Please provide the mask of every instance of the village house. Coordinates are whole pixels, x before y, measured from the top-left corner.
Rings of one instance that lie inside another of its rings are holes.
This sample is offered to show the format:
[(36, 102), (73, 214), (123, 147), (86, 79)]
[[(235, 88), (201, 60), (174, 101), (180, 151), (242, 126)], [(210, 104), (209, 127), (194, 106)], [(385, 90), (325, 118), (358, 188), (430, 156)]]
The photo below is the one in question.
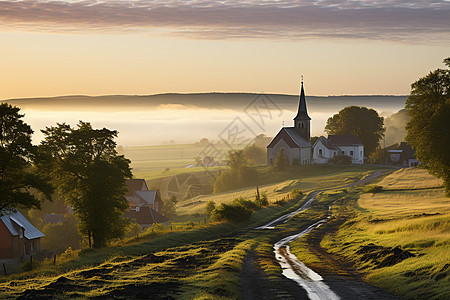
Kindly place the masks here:
[(42, 233), (29, 222), (19, 211), (10, 209), (5, 209), (1, 211), (0, 222), (0, 259), (13, 259), (36, 255), (40, 250), (40, 238), (44, 237), (44, 234)]
[(312, 163), (312, 159), (310, 139), (310, 118), (307, 112), (306, 102), (304, 89), (302, 80), (301, 85), (301, 89), (299, 101), (298, 112), (294, 120), (294, 127), (283, 127), (273, 139), (267, 147), (267, 163), (269, 166), (273, 165), (277, 156), (279, 155), (280, 151), (283, 151), (290, 165), (296, 164), (305, 165)]
[(364, 147), (362, 143), (357, 136), (353, 135), (329, 135), (327, 139), (323, 136), (320, 136), (313, 146), (313, 159), (314, 163), (318, 164), (322, 164), (327, 163), (332, 159), (333, 159), (337, 156), (347, 156), (351, 158), (352, 164), (364, 164)]
[(126, 182), (128, 190), (125, 196), (129, 204), (129, 209), (124, 213), (124, 217), (138, 224), (143, 228), (151, 227), (152, 223), (167, 223), (168, 219), (160, 213), (164, 205), (159, 193), (157, 190), (149, 190), (144, 179), (128, 179)]
[(417, 159), (415, 155), (415, 151), (410, 145), (405, 142), (401, 142), (397, 148), (397, 144), (386, 148), (385, 150), (386, 150), (389, 156), (391, 163), (396, 164), (402, 165), (404, 167), (415, 167), (419, 165), (420, 163)]

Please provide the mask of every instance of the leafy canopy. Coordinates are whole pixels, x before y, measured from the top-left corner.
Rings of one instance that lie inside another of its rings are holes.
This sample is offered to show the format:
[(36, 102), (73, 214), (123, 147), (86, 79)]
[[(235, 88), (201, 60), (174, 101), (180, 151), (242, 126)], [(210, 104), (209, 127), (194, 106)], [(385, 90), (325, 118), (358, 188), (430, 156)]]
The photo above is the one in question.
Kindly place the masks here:
[(66, 124), (58, 124), (54, 127), (48, 127), (43, 131), (45, 139), (41, 144), (41, 151), (47, 154), (47, 169), (52, 177), (58, 183), (58, 192), (73, 208), (79, 220), (79, 230), (82, 235), (88, 238), (90, 246), (93, 238), (93, 247), (104, 247), (108, 240), (124, 236), (127, 223), (122, 217), (122, 213), (127, 209), (128, 203), (124, 195), (127, 191), (125, 180), (132, 177), (129, 165), (130, 161), (117, 153), (114, 139), (117, 135), (117, 131), (112, 131), (105, 128), (101, 129), (93, 129), (90, 123), (80, 121), (75, 129)]
[[(450, 195), (450, 156), (449, 152), (450, 146), (450, 94), (450, 70), (446, 69), (438, 69), (431, 72), (426, 76), (418, 80), (411, 85), (411, 92), (406, 102), (406, 107), (411, 117), (406, 127), (408, 132), (406, 138), (407, 142), (411, 144), (416, 151), (417, 158), (424, 164), (431, 174), (443, 179), (447, 195)], [(450, 68), (450, 58), (445, 58), (444, 63)]]
[(325, 130), (329, 135), (356, 135), (360, 139), (364, 146), (366, 155), (367, 153), (368, 155), (374, 151), (384, 135), (384, 118), (379, 116), (375, 110), (364, 107), (352, 106), (348, 106), (340, 111), (328, 119)]
[(29, 125), (22, 121), (24, 115), (19, 113), (20, 109), (3, 102), (0, 106), (0, 211), (5, 208), (40, 208), (40, 204), (43, 199), (51, 200), (51, 196), (53, 188), (45, 177), (38, 173), (35, 169), (33, 163), (35, 161), (36, 147), (31, 144), (31, 136), (33, 131)]

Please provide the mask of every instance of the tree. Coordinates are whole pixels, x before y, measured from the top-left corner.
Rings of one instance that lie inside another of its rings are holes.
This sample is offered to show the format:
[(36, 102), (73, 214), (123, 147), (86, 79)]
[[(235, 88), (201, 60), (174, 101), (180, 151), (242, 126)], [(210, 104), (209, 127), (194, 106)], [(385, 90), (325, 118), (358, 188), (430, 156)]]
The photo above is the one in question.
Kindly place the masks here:
[(205, 207), (205, 213), (209, 216), (210, 216), (216, 207), (215, 202), (211, 200), (209, 201), (208, 201)]
[(276, 158), (275, 157), (274, 166), (273, 164), (274, 169), (278, 171), (282, 171), (286, 169), (289, 165), (288, 159), (286, 157), (284, 151), (284, 149), (281, 149), (278, 154)]
[(165, 200), (161, 212), (163, 215), (169, 218), (176, 216), (176, 206), (178, 202), (176, 196), (172, 195), (169, 199)]
[(348, 106), (340, 111), (328, 119), (325, 130), (329, 135), (356, 135), (360, 139), (364, 146), (366, 155), (371, 154), (376, 148), (384, 135), (384, 118), (379, 116), (375, 110), (364, 107), (352, 106)]
[[(446, 69), (438, 69), (431, 72), (426, 76), (418, 80), (411, 85), (411, 92), (406, 102), (406, 107), (411, 118), (406, 127), (407, 131), (406, 141), (415, 149), (418, 160), (422, 162), (431, 174), (443, 179), (447, 196), (450, 196), (450, 157), (449, 153), (450, 145), (450, 128), (449, 124), (450, 116), (450, 70)], [(450, 57), (443, 60), (445, 64), (450, 68)]]
[(254, 144), (252, 145), (248, 145), (248, 146), (244, 148), (244, 154), (246, 158), (256, 164), (265, 164), (267, 159), (266, 154), (266, 150)]
[(42, 200), (46, 199), (51, 200), (51, 195), (54, 189), (46, 177), (36, 171), (33, 164), (36, 158), (36, 147), (31, 144), (31, 136), (33, 132), (30, 126), (21, 120), (24, 115), (19, 113), (20, 109), (3, 102), (0, 106), (0, 211), (5, 208), (35, 208), (40, 209)]
[(125, 233), (127, 221), (122, 218), (122, 214), (128, 208), (128, 203), (124, 195), (128, 191), (124, 180), (132, 176), (129, 165), (130, 161), (117, 153), (114, 139), (117, 135), (117, 131), (112, 131), (105, 128), (101, 129), (93, 129), (89, 123), (80, 121), (76, 129), (66, 124), (59, 124), (55, 127), (48, 127), (43, 131), (45, 139), (41, 144), (41, 153), (47, 156), (47, 162), (43, 165), (58, 185), (58, 193), (74, 210), (79, 220), (78, 227), (81, 234), (88, 238), (89, 245), (97, 248), (106, 246), (108, 240), (115, 238), (122, 237)]

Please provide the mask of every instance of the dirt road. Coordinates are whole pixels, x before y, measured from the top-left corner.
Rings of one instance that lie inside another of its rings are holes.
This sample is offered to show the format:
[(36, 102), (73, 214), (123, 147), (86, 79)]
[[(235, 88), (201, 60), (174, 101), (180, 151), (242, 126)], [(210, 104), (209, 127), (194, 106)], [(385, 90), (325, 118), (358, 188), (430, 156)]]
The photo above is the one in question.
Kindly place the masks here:
[[(330, 254), (320, 246), (320, 242), (325, 234), (331, 230), (337, 230), (340, 224), (333, 222), (332, 226), (328, 226), (323, 230), (317, 230), (328, 222), (330, 216), (312, 224), (305, 228), (300, 229), (299, 233), (288, 236), (275, 243), (274, 247), (275, 257), (282, 268), (284, 277), (296, 283), (296, 289), (291, 286), (285, 291), (287, 298), (294, 299), (376, 299), (401, 299), (385, 291), (367, 284), (360, 280), (360, 274), (347, 262), (343, 258)], [(248, 256), (244, 264), (243, 273), (246, 277), (241, 280), (243, 299), (275, 299), (277, 289), (270, 288), (271, 284), (263, 275), (257, 264), (257, 259), (254, 254)], [(328, 267), (323, 270), (312, 270), (294, 256), (289, 250), (289, 243), (309, 233), (315, 238), (309, 238), (310, 247), (318, 257), (325, 261)], [(315, 198), (322, 192), (327, 190), (344, 188), (366, 183), (382, 175), (380, 170), (363, 179), (353, 183), (312, 192), (303, 206), (295, 211), (278, 218), (256, 229), (275, 229), (277, 225), (285, 223), (296, 214), (310, 207)], [(251, 282), (257, 280), (260, 282)]]

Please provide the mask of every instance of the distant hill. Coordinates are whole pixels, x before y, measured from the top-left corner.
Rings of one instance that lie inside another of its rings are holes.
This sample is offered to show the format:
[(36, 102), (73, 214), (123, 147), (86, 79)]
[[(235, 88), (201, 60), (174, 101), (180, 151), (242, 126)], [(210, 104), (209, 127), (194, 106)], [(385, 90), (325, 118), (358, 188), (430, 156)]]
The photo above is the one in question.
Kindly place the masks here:
[[(2, 100), (2, 102), (7, 102), (22, 108), (48, 110), (114, 111), (118, 109), (123, 110), (147, 109), (164, 108), (181, 108), (186, 107), (197, 108), (242, 110), (261, 94), (251, 93), (204, 93), (182, 94), (167, 94), (145, 95), (122, 95), (88, 96), (81, 95), (39, 98), (30, 98)], [(312, 111), (336, 112), (346, 106), (351, 105), (365, 106), (374, 108), (380, 112), (386, 111), (395, 112), (403, 108), (407, 97), (408, 96), (370, 95), (368, 96), (329, 96), (325, 97), (313, 96), (307, 96), (307, 101), (308, 109)], [(298, 95), (274, 94), (265, 94), (280, 108), (284, 110), (296, 110), (298, 103)]]

